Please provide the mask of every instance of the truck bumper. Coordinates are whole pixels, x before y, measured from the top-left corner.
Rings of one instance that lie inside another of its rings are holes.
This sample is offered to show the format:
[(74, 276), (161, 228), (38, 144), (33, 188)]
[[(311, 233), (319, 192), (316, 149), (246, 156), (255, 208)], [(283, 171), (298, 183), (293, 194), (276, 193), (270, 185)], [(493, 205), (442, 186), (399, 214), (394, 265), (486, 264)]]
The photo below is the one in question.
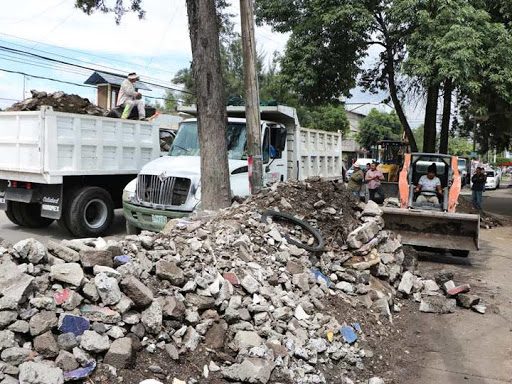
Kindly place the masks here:
[(123, 208), (125, 219), (131, 224), (140, 229), (158, 232), (163, 229), (168, 221), (175, 218), (180, 218), (189, 216), (192, 212), (173, 211), (152, 209), (131, 204), (123, 201)]

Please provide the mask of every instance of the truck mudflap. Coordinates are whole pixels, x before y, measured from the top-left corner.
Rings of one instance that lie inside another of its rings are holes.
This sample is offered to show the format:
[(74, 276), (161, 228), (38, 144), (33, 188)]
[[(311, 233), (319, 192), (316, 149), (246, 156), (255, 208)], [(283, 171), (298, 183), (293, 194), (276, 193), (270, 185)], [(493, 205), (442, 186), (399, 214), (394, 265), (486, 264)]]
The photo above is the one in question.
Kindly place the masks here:
[(0, 210), (6, 211), (7, 209), (7, 201), (5, 197), (5, 195), (8, 185), (8, 181), (6, 180), (0, 180)]
[(409, 209), (383, 207), (383, 218), (385, 222), (385, 228), (393, 231), (401, 235), (403, 244), (432, 249), (439, 249), (451, 251), (475, 251), (479, 249), (480, 215), (442, 212)]
[(63, 184), (50, 184), (48, 185), (44, 185), (41, 191), (41, 216), (57, 220), (60, 219), (62, 212), (62, 206)]
[(179, 211), (160, 210), (143, 207), (128, 203), (124, 200), (123, 205), (124, 215), (126, 220), (131, 224), (138, 228), (151, 231), (159, 232), (166, 226), (167, 222), (175, 218), (187, 217), (193, 212)]

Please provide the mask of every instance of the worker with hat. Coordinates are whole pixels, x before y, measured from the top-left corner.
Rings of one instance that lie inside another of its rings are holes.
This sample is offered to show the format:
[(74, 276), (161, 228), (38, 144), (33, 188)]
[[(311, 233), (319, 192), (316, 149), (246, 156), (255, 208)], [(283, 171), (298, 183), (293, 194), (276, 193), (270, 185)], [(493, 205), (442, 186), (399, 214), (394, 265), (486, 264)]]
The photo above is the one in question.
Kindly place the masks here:
[(135, 72), (128, 74), (127, 78), (122, 82), (119, 94), (117, 106), (124, 107), (121, 119), (128, 119), (132, 110), (135, 105), (138, 110), (139, 119), (141, 120), (145, 119), (145, 104), (142, 99), (142, 94), (135, 90), (134, 84), (139, 78)]
[(416, 201), (416, 202), (420, 203), (424, 203), (439, 204), (439, 199), (437, 195), (443, 196), (443, 192), (441, 182), (439, 178), (436, 175), (437, 168), (435, 163), (432, 163), (427, 170), (427, 175), (423, 175), (419, 180), (414, 192), (421, 192)]
[(348, 190), (352, 192), (356, 198), (360, 199), (360, 194), (364, 179), (364, 174), (359, 163), (360, 162), (355, 162), (353, 165), (354, 170), (350, 177), (347, 188), (348, 188)]

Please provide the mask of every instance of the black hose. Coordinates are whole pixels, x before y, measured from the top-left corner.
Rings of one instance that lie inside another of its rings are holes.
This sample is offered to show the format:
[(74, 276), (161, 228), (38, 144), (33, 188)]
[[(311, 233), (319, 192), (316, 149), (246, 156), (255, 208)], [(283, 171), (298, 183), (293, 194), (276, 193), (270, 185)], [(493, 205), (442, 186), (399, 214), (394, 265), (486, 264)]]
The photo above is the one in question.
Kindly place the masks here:
[(290, 222), (301, 227), (307, 231), (312, 234), (316, 241), (317, 245), (315, 246), (310, 246), (301, 242), (295, 240), (286, 234), (284, 237), (288, 243), (304, 249), (311, 252), (323, 252), (325, 246), (325, 242), (322, 236), (319, 231), (314, 228), (306, 222), (292, 215), (284, 213), (271, 210), (268, 210), (262, 214), (261, 221), (265, 223), (268, 222), (265, 220), (269, 217)]

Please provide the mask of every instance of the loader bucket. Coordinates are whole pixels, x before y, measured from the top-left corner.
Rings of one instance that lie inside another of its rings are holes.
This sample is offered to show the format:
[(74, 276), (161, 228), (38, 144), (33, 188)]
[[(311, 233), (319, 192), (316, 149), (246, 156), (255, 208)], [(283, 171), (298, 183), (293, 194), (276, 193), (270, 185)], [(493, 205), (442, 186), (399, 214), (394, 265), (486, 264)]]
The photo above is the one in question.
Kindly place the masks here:
[(385, 222), (385, 228), (401, 235), (403, 244), (418, 247), (434, 249), (441, 249), (451, 251), (474, 251), (479, 249), (479, 239), (480, 219), (480, 215), (408, 209), (383, 207), (382, 209), (384, 213), (383, 218)]

